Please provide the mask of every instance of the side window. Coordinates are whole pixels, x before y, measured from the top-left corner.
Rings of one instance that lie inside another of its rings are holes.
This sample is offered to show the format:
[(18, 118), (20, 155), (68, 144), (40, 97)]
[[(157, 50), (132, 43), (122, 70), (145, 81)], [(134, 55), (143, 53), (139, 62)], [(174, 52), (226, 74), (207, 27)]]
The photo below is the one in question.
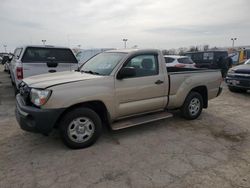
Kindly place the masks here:
[(214, 58), (214, 53), (210, 52), (207, 52), (203, 54), (203, 60), (213, 60)]
[(164, 57), (165, 59), (166, 64), (167, 63), (171, 63), (174, 62), (175, 59), (170, 57)]
[(186, 64), (191, 64), (194, 62), (189, 58), (179, 58), (178, 61), (179, 63)]
[(127, 67), (134, 67), (136, 71), (136, 76), (134, 77), (139, 77), (150, 76), (157, 75), (159, 71), (158, 60), (156, 55), (139, 55), (134, 57), (124, 66)]

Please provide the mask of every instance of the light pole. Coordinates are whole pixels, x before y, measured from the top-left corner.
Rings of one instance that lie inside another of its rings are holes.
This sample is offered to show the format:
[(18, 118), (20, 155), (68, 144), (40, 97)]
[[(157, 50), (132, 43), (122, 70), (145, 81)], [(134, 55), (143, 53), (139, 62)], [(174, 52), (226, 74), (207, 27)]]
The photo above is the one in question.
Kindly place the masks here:
[(127, 41), (129, 40), (125, 38), (121, 40), (124, 42), (124, 48), (128, 47), (127, 46)]
[(5, 52), (6, 54), (7, 52), (7, 45), (5, 44), (3, 45)]
[(234, 45), (236, 40), (238, 39), (236, 38), (231, 38), (232, 42), (232, 47), (234, 50)]
[(47, 41), (43, 39), (42, 42), (44, 46), (46, 42)]

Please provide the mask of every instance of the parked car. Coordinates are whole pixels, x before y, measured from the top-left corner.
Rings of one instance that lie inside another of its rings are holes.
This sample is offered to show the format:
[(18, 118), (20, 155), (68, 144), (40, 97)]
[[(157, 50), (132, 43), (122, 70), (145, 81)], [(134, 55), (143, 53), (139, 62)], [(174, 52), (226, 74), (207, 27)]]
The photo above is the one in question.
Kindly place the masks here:
[(8, 55), (4, 55), (2, 59), (2, 63), (4, 66), (4, 71), (9, 73), (10, 75), (10, 63), (13, 57), (13, 54), (9, 53)]
[(76, 57), (78, 61), (80, 66), (93, 57), (98, 54), (108, 50), (114, 50), (111, 48), (98, 48), (96, 49), (90, 49), (80, 50), (77, 54), (76, 52)]
[(191, 71), (188, 68), (186, 72), (173, 72), (166, 69), (165, 60), (160, 50), (142, 50), (128, 49), (126, 50), (114, 50), (101, 53), (92, 58), (83, 65), (80, 71), (40, 75), (31, 77), (24, 79), (20, 86), (20, 93), (16, 97), (17, 102), (16, 117), (22, 129), (28, 131), (46, 134), (50, 133), (53, 128), (59, 128), (64, 143), (71, 148), (82, 148), (87, 147), (93, 144), (101, 134), (103, 125), (108, 125), (112, 130), (116, 130), (141, 124), (168, 118), (173, 116), (166, 110), (171, 109), (180, 109), (184, 118), (191, 120), (199, 117), (203, 108), (208, 108), (208, 100), (217, 97), (221, 91), (221, 74), (219, 70), (195, 70)]
[(243, 65), (239, 65), (234, 67), (230, 69), (225, 80), (227, 84), (230, 91), (235, 92), (245, 92), (248, 90), (250, 90), (250, 59), (248, 59)]
[(196, 68), (195, 64), (190, 57), (186, 56), (170, 55), (165, 55), (164, 57), (166, 62), (166, 66), (169, 67), (177, 67), (192, 68)]
[(78, 62), (71, 49), (63, 47), (45, 46), (23, 46), (15, 49), (13, 58), (10, 64), (11, 79), (17, 91), (19, 89), (19, 85), (22, 81), (25, 78), (36, 75), (47, 73), (53, 73), (57, 72), (66, 71), (76, 70), (78, 67)]
[(189, 52), (188, 52), (184, 54), (189, 57), (196, 63), (196, 67), (199, 68), (205, 68), (214, 69), (218, 68), (217, 62), (221, 56), (224, 60), (228, 57), (228, 53), (227, 51), (219, 50), (209, 50), (211, 51), (207, 51)]
[(4, 65), (4, 60), (3, 62), (4, 56), (8, 55), (8, 53), (7, 53), (0, 53), (0, 63)]

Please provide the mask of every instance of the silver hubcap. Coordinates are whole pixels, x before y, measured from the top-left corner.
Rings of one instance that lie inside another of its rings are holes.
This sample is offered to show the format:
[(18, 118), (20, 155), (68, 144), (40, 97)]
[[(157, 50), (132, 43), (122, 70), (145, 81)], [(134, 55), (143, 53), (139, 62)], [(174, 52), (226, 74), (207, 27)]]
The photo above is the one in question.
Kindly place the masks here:
[(68, 135), (71, 140), (78, 143), (82, 143), (90, 139), (92, 136), (95, 130), (95, 128), (94, 124), (89, 118), (85, 117), (80, 117), (73, 120), (68, 127)]
[(193, 116), (197, 115), (200, 109), (200, 102), (198, 98), (193, 98), (190, 103), (189, 106), (189, 111), (192, 116)]

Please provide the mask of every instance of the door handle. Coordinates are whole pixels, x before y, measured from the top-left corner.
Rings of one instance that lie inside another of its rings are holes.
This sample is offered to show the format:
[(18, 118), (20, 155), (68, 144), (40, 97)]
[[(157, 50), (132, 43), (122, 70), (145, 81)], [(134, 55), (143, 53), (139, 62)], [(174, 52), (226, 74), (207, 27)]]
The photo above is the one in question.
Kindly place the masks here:
[(154, 83), (158, 85), (164, 83), (162, 80), (158, 80)]

